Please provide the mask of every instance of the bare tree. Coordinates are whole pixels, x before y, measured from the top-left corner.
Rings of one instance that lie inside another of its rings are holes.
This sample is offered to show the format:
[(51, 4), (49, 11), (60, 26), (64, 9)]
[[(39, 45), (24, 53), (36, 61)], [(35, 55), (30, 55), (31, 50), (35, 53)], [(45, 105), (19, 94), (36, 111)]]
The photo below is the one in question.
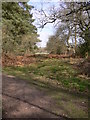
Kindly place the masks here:
[[(43, 28), (46, 24), (50, 23), (54, 23), (56, 26), (60, 26), (59, 28), (62, 26), (60, 25), (66, 24), (67, 27), (62, 27), (61, 29), (63, 28), (62, 32), (63, 31), (67, 30), (68, 31), (68, 35), (65, 36), (65, 37), (67, 36), (67, 42), (68, 46), (70, 46), (69, 44), (69, 40), (71, 36), (74, 37), (75, 49), (76, 51), (77, 41), (77, 37), (81, 37), (82, 39), (82, 43), (84, 39), (85, 42), (88, 42), (88, 46), (90, 44), (89, 39), (90, 22), (90, 2), (62, 2), (62, 3), (60, 2), (59, 8), (55, 7), (56, 6), (52, 6), (49, 10), (48, 8), (48, 12), (44, 10), (43, 11), (43, 7), (39, 13), (43, 13), (42, 14), (43, 17), (39, 18), (40, 22), (40, 28)], [(59, 34), (61, 34), (60, 32)]]

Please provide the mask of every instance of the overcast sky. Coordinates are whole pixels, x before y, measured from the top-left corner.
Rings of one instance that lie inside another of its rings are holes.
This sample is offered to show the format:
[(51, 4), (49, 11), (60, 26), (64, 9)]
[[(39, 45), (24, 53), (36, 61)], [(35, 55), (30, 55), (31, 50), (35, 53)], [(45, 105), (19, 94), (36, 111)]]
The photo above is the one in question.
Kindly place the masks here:
[[(45, 47), (48, 40), (49, 36), (53, 35), (55, 31), (55, 29), (53, 25), (54, 24), (49, 23), (51, 24), (47, 24), (43, 29), (38, 28), (38, 34), (40, 35), (39, 39), (42, 41), (36, 45), (40, 46), (38, 47)], [(28, 3), (30, 5), (34, 6), (35, 8), (40, 10), (42, 6), (42, 2), (41, 4), (42, 1), (44, 2), (43, 5), (43, 9), (47, 9), (46, 10), (54, 4), (55, 5), (57, 5), (59, 0), (30, 0)], [(35, 20), (36, 18), (36, 21), (38, 20), (37, 19), (35, 15), (35, 10), (32, 10), (33, 16)], [(35, 22), (34, 21), (34, 25), (38, 26), (37, 25), (37, 22)], [(37, 15), (38, 17), (38, 14)]]

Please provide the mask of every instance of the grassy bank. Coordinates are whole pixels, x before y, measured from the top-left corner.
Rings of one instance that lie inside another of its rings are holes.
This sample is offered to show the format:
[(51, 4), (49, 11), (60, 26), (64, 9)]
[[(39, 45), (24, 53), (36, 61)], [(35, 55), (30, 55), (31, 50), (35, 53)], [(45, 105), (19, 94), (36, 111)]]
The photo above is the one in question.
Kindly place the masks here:
[[(46, 90), (46, 93), (56, 101), (54, 105), (54, 106), (51, 107), (51, 111), (52, 110), (58, 114), (64, 115), (68, 117), (79, 118), (84, 118), (88, 117), (88, 97), (83, 95), (83, 97), (77, 94), (74, 93), (77, 92), (83, 92), (81, 93), (87, 92), (89, 84), (89, 79), (84, 77), (84, 78), (80, 76), (80, 70), (76, 69), (72, 64), (71, 65), (69, 60), (48, 59), (43, 59), (45, 60), (40, 59), (35, 63), (33, 63), (27, 66), (5, 67), (3, 67), (3, 72), (9, 75), (18, 76), (16, 77), (22, 78), (27, 81), (30, 82), (30, 85), (36, 85), (39, 89), (44, 90)], [(68, 92), (69, 90), (74, 91), (76, 91), (71, 93)]]
[(42, 82), (47, 83), (54, 85), (63, 87), (68, 89), (71, 90), (83, 92), (87, 92), (88, 90), (88, 86), (90, 86), (89, 79), (88, 79), (84, 77), (83, 78), (81, 74), (80, 76), (80, 72), (79, 70), (74, 68), (73, 65), (72, 65), (66, 61), (64, 61), (56, 59), (47, 59), (45, 60), (36, 62), (38, 63), (33, 63), (27, 66), (25, 66), (19, 67), (21, 66), (13, 67), (4, 67), (3, 70), (5, 72), (9, 74), (10, 74), (21, 77), (26, 77), (24, 78), (28, 79), (32, 76), (37, 79), (38, 77), (40, 82), (41, 79)]

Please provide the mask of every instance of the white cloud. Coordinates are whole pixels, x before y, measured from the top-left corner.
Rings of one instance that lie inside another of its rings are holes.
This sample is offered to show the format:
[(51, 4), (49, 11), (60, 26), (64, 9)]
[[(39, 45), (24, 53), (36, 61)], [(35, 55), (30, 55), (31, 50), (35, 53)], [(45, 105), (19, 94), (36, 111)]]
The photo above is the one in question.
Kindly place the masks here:
[(45, 47), (47, 43), (49, 37), (54, 34), (53, 24), (52, 26), (52, 24), (48, 24), (44, 27), (46, 28), (41, 29), (43, 30), (41, 32), (39, 28), (38, 33), (39, 34), (40, 34), (39, 40), (40, 38), (41, 42), (37, 44), (39, 47)]
[[(61, 0), (31, 0), (28, 2), (59, 2)], [(62, 1), (63, 1), (64, 0), (62, 0)]]
[(89, 2), (89, 0), (30, 0), (30, 2)]

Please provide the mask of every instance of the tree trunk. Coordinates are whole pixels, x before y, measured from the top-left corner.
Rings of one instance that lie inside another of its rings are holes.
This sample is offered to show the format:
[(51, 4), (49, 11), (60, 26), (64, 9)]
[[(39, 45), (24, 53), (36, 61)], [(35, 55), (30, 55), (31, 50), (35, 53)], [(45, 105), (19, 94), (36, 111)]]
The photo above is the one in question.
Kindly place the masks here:
[(76, 36), (76, 24), (75, 27), (75, 54), (76, 52), (76, 47), (77, 43)]

